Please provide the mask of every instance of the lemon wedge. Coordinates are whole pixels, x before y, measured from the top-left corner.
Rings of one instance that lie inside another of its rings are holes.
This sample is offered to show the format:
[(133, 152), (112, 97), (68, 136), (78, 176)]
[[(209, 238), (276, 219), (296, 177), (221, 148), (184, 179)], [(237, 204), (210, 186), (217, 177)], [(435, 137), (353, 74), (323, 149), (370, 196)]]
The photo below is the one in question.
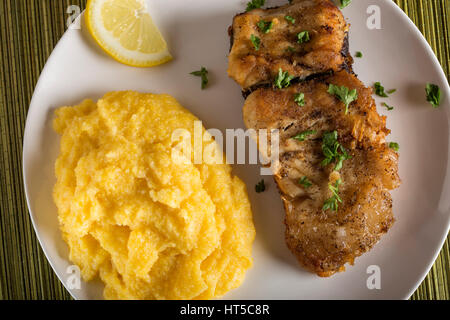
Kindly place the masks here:
[(171, 60), (172, 58), (168, 50), (167, 45), (160, 32), (153, 22), (146, 5), (145, 0), (88, 0), (85, 19), (87, 27), (90, 33), (95, 40), (105, 52), (116, 60), (126, 65), (138, 67), (149, 67), (159, 65)]

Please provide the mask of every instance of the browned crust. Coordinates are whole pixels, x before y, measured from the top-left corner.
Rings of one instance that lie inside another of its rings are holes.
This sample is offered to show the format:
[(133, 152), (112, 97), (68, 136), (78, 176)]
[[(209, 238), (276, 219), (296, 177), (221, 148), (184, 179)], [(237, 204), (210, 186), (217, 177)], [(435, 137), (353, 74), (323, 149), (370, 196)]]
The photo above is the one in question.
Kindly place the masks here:
[[(365, 87), (354, 75), (343, 70), (331, 76), (315, 79), (297, 84), (283, 90), (263, 88), (258, 89), (249, 96), (244, 107), (244, 120), (248, 128), (280, 129), (280, 164), (273, 174), (285, 208), (286, 244), (304, 268), (321, 276), (325, 277), (344, 270), (345, 263), (353, 264), (355, 258), (370, 250), (390, 228), (394, 222), (391, 197), (388, 191), (399, 186), (400, 182), (397, 170), (398, 154), (386, 146), (385, 137), (390, 132), (386, 127), (386, 118), (377, 113), (371, 89)], [(309, 199), (310, 195), (301, 193), (292, 193), (288, 189), (300, 176), (292, 176), (293, 169), (297, 171), (296, 162), (306, 157), (319, 158), (311, 163), (315, 171), (313, 180), (319, 187), (320, 193), (327, 194), (329, 177), (332, 171), (331, 167), (321, 168), (321, 137), (324, 131), (337, 130), (339, 134), (339, 140), (352, 155), (352, 159), (346, 160), (340, 173), (347, 182), (342, 191), (343, 202), (337, 215), (322, 212), (323, 197)], [(351, 89), (357, 89), (359, 95), (358, 100), (351, 105), (348, 115), (344, 114), (343, 104), (326, 92), (329, 83), (346, 86)], [(295, 143), (290, 142), (292, 136), (307, 129), (315, 129), (319, 132), (307, 142), (299, 144), (304, 149), (294, 150)], [(346, 229), (348, 246), (340, 246), (333, 233), (340, 228)], [(297, 92), (305, 92), (307, 104), (301, 108), (293, 102), (293, 95)], [(312, 226), (318, 226), (320, 237), (311, 232)], [(309, 201), (314, 208), (305, 210), (304, 201)], [(377, 216), (372, 208), (376, 208), (381, 216)]]
[[(305, 68), (297, 74), (295, 71), (289, 73), (297, 77), (293, 81), (293, 83), (308, 80), (314, 77), (325, 75), (336, 71), (345, 70), (352, 72), (353, 59), (349, 51), (349, 42), (348, 27), (346, 24), (341, 12), (331, 0), (314, 0), (317, 6), (321, 8), (322, 11), (331, 10), (332, 14), (330, 15), (339, 16), (339, 21), (344, 24), (345, 31), (345, 35), (342, 39), (341, 48), (335, 52), (342, 57), (342, 63), (333, 67), (328, 68), (318, 65), (320, 67), (316, 70), (308, 71), (310, 67), (299, 62), (297, 69)], [(263, 12), (269, 14), (275, 10), (286, 9), (295, 4), (303, 2), (301, 1), (294, 1), (292, 5), (289, 4), (277, 7), (273, 7), (268, 9), (255, 9), (250, 12), (244, 12), (236, 15), (233, 20), (233, 25), (228, 28), (228, 33), (230, 37), (230, 65), (229, 72), (231, 77), (234, 77), (232, 72), (233, 58), (234, 51), (233, 48), (235, 41), (235, 28), (241, 29), (236, 22), (237, 18)], [(264, 77), (259, 81), (249, 86), (244, 86), (242, 82), (236, 78), (235, 79), (243, 88), (243, 93), (244, 97), (253, 91), (260, 87), (268, 87), (272, 85), (274, 80), (274, 74), (268, 78)], [(321, 26), (326, 32), (331, 34), (336, 32), (333, 26), (329, 25)], [(258, 67), (258, 62), (256, 62), (255, 68), (268, 68), (266, 67)], [(248, 60), (251, 55), (251, 49), (249, 55), (244, 58)], [(268, 70), (264, 71), (262, 69), (257, 72), (262, 72), (266, 73)], [(275, 56), (270, 56), (269, 60), (275, 58)], [(279, 63), (269, 61), (268, 64), (275, 63)], [(242, 70), (237, 72), (242, 75)], [(275, 61), (281, 61), (277, 57)]]

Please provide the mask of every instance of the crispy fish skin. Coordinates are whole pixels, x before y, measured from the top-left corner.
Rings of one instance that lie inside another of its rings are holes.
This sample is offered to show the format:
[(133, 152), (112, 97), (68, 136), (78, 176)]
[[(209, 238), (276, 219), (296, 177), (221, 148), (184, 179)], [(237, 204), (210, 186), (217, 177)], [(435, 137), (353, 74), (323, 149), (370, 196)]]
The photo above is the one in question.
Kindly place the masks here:
[[(386, 118), (377, 113), (371, 89), (365, 87), (354, 75), (343, 70), (330, 77), (299, 83), (283, 90), (262, 88), (256, 90), (249, 95), (243, 108), (244, 122), (248, 128), (259, 129), (280, 129), (280, 150), (279, 161), (275, 166), (274, 177), (279, 189), (285, 207), (286, 243), (303, 267), (321, 276), (327, 277), (337, 272), (345, 270), (344, 265), (348, 263), (352, 264), (355, 258), (370, 250), (389, 229), (394, 221), (390, 191), (400, 186), (400, 179), (398, 175), (398, 154), (386, 146), (385, 138), (389, 131), (385, 125)], [(322, 138), (323, 134), (334, 130), (338, 131), (338, 140), (347, 150), (351, 158), (344, 161), (342, 169), (334, 172), (334, 164), (323, 166)], [(329, 83), (358, 90), (358, 99), (350, 105), (347, 115), (343, 103), (327, 92)], [(329, 186), (339, 179), (343, 180), (338, 192), (342, 200), (336, 212), (322, 209), (324, 202), (332, 196)], [(302, 142), (292, 139), (297, 133), (314, 129), (315, 133)], [(294, 95), (299, 92), (305, 93), (305, 105), (301, 107), (294, 102)], [(313, 184), (307, 189), (298, 182), (303, 177), (307, 177)]]
[[(329, 0), (294, 0), (292, 4), (270, 9), (257, 9), (235, 16), (232, 25), (229, 30), (232, 42), (229, 58), (228, 74), (245, 90), (258, 85), (272, 82), (278, 73), (279, 68), (300, 79), (304, 79), (311, 75), (344, 69), (351, 70), (352, 58), (348, 51), (348, 26), (340, 10)], [(272, 29), (267, 33), (262, 32), (257, 25), (261, 20), (274, 23)], [(298, 43), (297, 34), (303, 31), (309, 31), (310, 41), (303, 43)], [(256, 50), (250, 39), (252, 34), (260, 38), (261, 42), (259, 50)], [(296, 20), (294, 24), (284, 18), (288, 15)]]

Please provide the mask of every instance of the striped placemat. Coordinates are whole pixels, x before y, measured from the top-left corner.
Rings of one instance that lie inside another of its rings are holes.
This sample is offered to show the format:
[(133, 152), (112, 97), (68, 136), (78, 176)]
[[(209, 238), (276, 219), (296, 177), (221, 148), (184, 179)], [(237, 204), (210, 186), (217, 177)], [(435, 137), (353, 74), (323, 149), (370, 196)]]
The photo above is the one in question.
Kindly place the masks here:
[[(77, 6), (83, 11), (87, 0), (1, 0), (0, 5), (0, 38), (1, 42), (0, 53), (0, 299), (72, 299), (58, 280), (47, 261), (36, 239), (27, 210), (22, 181), (22, 141), (27, 111), (36, 82), (43, 67), (52, 50), (66, 29), (66, 22), (69, 16), (68, 10), (69, 6)], [(450, 76), (450, 0), (396, 0), (395, 2), (408, 14), (424, 35), (434, 50), (448, 77)], [(431, 271), (411, 299), (450, 299), (449, 289), (450, 271), (448, 238)]]

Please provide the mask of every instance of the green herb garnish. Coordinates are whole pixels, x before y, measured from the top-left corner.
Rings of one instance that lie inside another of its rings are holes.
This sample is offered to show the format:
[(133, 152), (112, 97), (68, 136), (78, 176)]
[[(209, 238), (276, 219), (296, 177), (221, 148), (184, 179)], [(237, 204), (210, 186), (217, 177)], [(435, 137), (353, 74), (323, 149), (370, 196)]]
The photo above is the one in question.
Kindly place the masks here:
[(205, 89), (208, 83), (208, 71), (206, 68), (202, 67), (201, 66), (201, 70), (192, 72), (190, 74), (192, 75), (201, 77), (201, 88), (202, 90)]
[(279, 88), (280, 89), (290, 86), (290, 81), (296, 77), (289, 75), (288, 71), (284, 71), (280, 68), (279, 67), (279, 72), (277, 77), (275, 80), (275, 86)]
[(382, 86), (380, 82), (376, 82), (374, 85), (376, 95), (380, 96), (381, 97), (388, 97), (388, 95), (384, 92), (385, 88)]
[(307, 136), (316, 134), (318, 132), (315, 130), (306, 130), (308, 131), (304, 131), (293, 137), (291, 138), (300, 141), (305, 141), (305, 140)]
[(292, 17), (288, 15), (287, 14), (284, 18), (285, 20), (292, 23), (293, 24), (295, 24), (296, 20)]
[(336, 166), (335, 166), (334, 170), (339, 171), (342, 167), (343, 161), (352, 158), (348, 154), (346, 150), (337, 140), (338, 136), (337, 131), (333, 131), (331, 132), (326, 132), (323, 137), (322, 144), (322, 151), (325, 158), (322, 162), (322, 166), (327, 166), (328, 164), (336, 162)]
[(340, 179), (336, 181), (335, 185), (329, 184), (329, 188), (333, 194), (331, 198), (327, 199), (324, 203), (322, 210), (324, 211), (329, 210), (335, 211), (335, 213), (338, 209), (338, 203), (342, 203), (342, 200), (339, 195), (339, 187), (342, 181)]
[(394, 107), (389, 105), (386, 103), (382, 103), (382, 105), (386, 107), (388, 111), (390, 111), (394, 109)]
[(266, 188), (265, 184), (264, 179), (262, 180), (258, 183), (255, 186), (255, 190), (257, 193), (261, 193), (265, 191), (266, 189)]
[(250, 37), (250, 39), (256, 51), (258, 51), (260, 48), (261, 41), (259, 37), (258, 37), (253, 34)]
[(265, 0), (251, 0), (251, 1), (247, 3), (247, 5), (246, 12), (251, 11), (251, 10), (260, 8), (265, 4)]
[(295, 51), (295, 48), (291, 46), (290, 46), (286, 48), (286, 51), (293, 52)]
[(294, 101), (300, 106), (304, 106), (305, 104), (305, 98), (304, 100), (305, 96), (304, 93), (298, 93), (294, 95)]
[(348, 6), (351, 2), (351, 0), (340, 0), (340, 9), (342, 9)]
[(441, 92), (440, 87), (434, 84), (429, 83), (426, 85), (426, 89), (427, 101), (435, 108), (439, 107), (441, 100)]
[(345, 105), (345, 114), (347, 114), (350, 103), (354, 101), (358, 98), (358, 94), (356, 89), (351, 90), (348, 88), (344, 86), (339, 86), (332, 84), (330, 84), (328, 89), (328, 93), (334, 95), (340, 99)]
[(385, 93), (385, 88), (382, 86), (380, 82), (376, 82), (374, 85), (375, 92), (378, 96), (387, 98), (388, 96), (388, 94), (392, 94), (396, 92), (398, 90), (396, 89), (392, 89), (386, 92)]
[(356, 52), (355, 56), (358, 58), (362, 58), (363, 56), (362, 52), (358, 51), (359, 52)]
[(257, 25), (261, 31), (262, 32), (266, 34), (269, 33), (273, 26), (273, 21), (267, 22), (263, 20), (260, 20), (257, 24)]
[(394, 151), (398, 152), (400, 147), (399, 148), (399, 144), (395, 142), (390, 142), (389, 144), (389, 148), (393, 149)]
[(305, 187), (306, 189), (312, 186), (312, 184), (310, 180), (305, 176), (301, 178), (298, 183)]
[(310, 41), (310, 36), (308, 31), (303, 31), (297, 34), (298, 42), (298, 43), (302, 44), (300, 43), (305, 43)]

